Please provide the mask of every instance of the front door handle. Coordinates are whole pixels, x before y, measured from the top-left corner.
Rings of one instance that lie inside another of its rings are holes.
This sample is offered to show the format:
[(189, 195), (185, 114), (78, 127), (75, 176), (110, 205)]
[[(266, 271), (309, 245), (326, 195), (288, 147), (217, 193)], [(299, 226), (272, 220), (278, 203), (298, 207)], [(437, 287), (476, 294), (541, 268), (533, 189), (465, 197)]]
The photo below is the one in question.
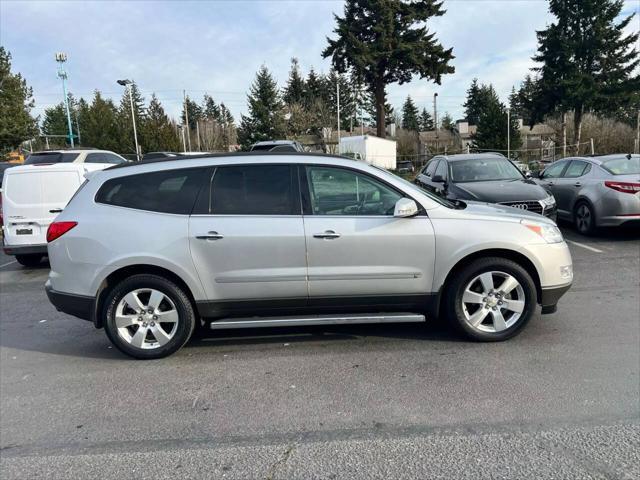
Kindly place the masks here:
[(209, 231), (206, 235), (202, 235), (196, 236), (197, 239), (210, 240), (218, 240), (224, 238), (224, 236), (215, 231)]
[(59, 213), (63, 211), (63, 209), (59, 208), (57, 209), (52, 209), (48, 211), (51, 213)]
[(548, 184), (549, 186), (553, 186), (554, 184), (554, 182), (549, 181)]
[(574, 183), (575, 188), (576, 187), (578, 187), (582, 186), (581, 182), (578, 182)]
[(339, 238), (341, 235), (332, 230), (326, 230), (325, 232), (321, 233), (317, 233), (313, 235), (314, 238), (331, 239)]

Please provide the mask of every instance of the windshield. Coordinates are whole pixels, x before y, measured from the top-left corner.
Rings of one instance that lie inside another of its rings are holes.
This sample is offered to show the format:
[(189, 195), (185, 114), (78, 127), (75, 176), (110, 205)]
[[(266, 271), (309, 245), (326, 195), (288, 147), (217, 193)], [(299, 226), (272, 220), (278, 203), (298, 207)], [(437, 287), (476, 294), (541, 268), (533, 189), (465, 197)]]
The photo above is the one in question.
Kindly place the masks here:
[(518, 180), (523, 178), (522, 173), (510, 161), (505, 158), (477, 158), (479, 159), (462, 160), (458, 160), (450, 162), (451, 168), (451, 178), (453, 182), (462, 183), (469, 182), (504, 180)]
[(42, 152), (38, 153), (35, 153), (28, 156), (24, 163), (25, 165), (32, 164), (40, 164), (63, 163), (70, 163), (74, 161), (79, 155), (79, 153), (75, 153), (47, 152)]
[(444, 206), (448, 208), (456, 208), (456, 205), (452, 202), (444, 198), (438, 196), (422, 188), (418, 185), (410, 182), (397, 175), (393, 174), (382, 168), (375, 166), (373, 166), (376, 170), (380, 172), (385, 176), (401, 182), (407, 187), (424, 195), (428, 197), (439, 204)]
[(621, 156), (604, 161), (601, 166), (608, 172), (614, 175), (639, 174), (640, 172), (640, 156), (633, 156), (629, 159), (628, 156)]

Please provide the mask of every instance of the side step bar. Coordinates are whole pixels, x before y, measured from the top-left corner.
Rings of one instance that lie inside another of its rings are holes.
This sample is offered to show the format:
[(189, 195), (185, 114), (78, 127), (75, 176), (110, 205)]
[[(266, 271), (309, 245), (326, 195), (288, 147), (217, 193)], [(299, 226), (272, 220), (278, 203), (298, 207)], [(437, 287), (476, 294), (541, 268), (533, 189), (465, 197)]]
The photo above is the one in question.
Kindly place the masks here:
[(223, 329), (274, 327), (316, 325), (359, 324), (385, 323), (426, 322), (425, 315), (409, 313), (383, 313), (379, 314), (351, 314), (338, 316), (334, 315), (283, 316), (281, 317), (260, 317), (224, 319), (211, 322), (210, 327), (212, 330)]

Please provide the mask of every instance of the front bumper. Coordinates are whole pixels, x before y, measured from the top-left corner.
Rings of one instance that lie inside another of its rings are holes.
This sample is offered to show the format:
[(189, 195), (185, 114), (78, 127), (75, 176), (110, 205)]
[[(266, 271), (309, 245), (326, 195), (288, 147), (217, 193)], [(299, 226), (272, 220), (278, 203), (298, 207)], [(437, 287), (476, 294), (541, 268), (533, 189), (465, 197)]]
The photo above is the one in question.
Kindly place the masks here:
[(54, 291), (48, 281), (45, 285), (46, 294), (49, 300), (56, 308), (59, 311), (85, 320), (92, 321), (95, 309), (95, 298), (93, 297)]
[(554, 313), (557, 309), (557, 304), (559, 300), (571, 287), (573, 283), (568, 283), (570, 284), (555, 287), (545, 288), (541, 289), (540, 303), (542, 307), (541, 313), (544, 314)]
[(3, 247), (4, 253), (8, 255), (27, 255), (36, 254), (47, 255), (47, 244), (27, 245), (8, 245), (4, 244)]

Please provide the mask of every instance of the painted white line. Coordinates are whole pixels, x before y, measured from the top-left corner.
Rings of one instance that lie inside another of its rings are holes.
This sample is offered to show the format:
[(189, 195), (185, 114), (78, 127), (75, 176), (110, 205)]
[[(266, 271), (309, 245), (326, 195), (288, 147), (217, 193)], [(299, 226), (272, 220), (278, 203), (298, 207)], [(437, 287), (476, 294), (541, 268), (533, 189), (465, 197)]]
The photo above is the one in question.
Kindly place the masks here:
[(570, 240), (565, 239), (566, 241), (567, 242), (579, 247), (583, 248), (596, 253), (603, 253), (603, 251), (591, 246), (581, 243)]
[(9, 262), (2, 265), (0, 265), (0, 268), (2, 268), (6, 266), (10, 265), (14, 263), (16, 263), (18, 262), (14, 260), (14, 261)]

